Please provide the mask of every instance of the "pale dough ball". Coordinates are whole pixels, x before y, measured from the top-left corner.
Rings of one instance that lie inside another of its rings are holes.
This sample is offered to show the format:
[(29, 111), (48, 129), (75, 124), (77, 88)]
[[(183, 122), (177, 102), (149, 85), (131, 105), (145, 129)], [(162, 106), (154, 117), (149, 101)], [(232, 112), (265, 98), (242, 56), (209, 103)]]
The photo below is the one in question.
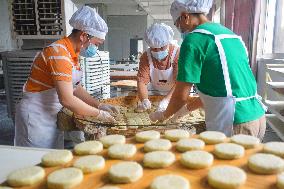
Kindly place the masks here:
[(284, 172), (282, 172), (282, 173), (277, 175), (277, 185), (278, 189), (284, 189)]
[(6, 186), (0, 186), (0, 189), (13, 189), (13, 188)]
[(47, 183), (48, 189), (69, 189), (78, 185), (83, 181), (83, 173), (80, 169), (76, 168), (66, 168), (58, 170), (57, 170), (51, 173), (47, 178)]
[(140, 179), (143, 175), (143, 169), (141, 165), (135, 162), (129, 161), (124, 161), (126, 162), (121, 162), (113, 165), (111, 166), (108, 172), (110, 180), (114, 183), (131, 183), (136, 181)]
[(97, 141), (87, 141), (76, 145), (74, 149), (75, 153), (78, 155), (91, 155), (99, 153), (103, 150), (103, 146), (101, 142)]
[(267, 153), (273, 154), (281, 157), (284, 158), (284, 142), (267, 142), (269, 143), (265, 143), (263, 149), (264, 152)]
[(166, 130), (165, 133), (164, 137), (169, 140), (173, 142), (175, 142), (179, 140), (179, 139), (188, 138), (190, 137), (190, 135), (188, 131), (180, 129), (174, 129), (170, 130)]
[(207, 144), (215, 144), (224, 142), (226, 139), (226, 135), (224, 133), (216, 131), (207, 131), (200, 133), (199, 137)]
[(94, 155), (90, 155), (88, 156), (82, 157), (78, 159), (74, 162), (73, 166), (82, 170), (84, 174), (89, 173), (91, 173), (96, 171), (99, 170), (103, 169), (105, 165), (105, 161), (103, 157), (102, 156)]
[(105, 186), (98, 188), (99, 189), (121, 189), (119, 187), (113, 186)]
[(258, 153), (249, 157), (248, 162), (248, 166), (250, 170), (256, 173), (261, 174), (273, 174), (278, 173), (284, 170), (284, 159), (283, 161), (280, 157), (270, 154)]
[(181, 139), (177, 142), (176, 147), (176, 149), (181, 152), (183, 152), (193, 150), (202, 150), (205, 146), (205, 145), (204, 141), (203, 141), (199, 139)]
[(110, 146), (108, 149), (108, 155), (110, 158), (117, 159), (122, 159), (129, 158), (134, 156), (137, 150), (135, 145), (131, 144), (117, 144)]
[(247, 177), (245, 172), (241, 169), (237, 167), (226, 165), (219, 165), (221, 166), (216, 166), (210, 169), (208, 175), (208, 181), (211, 186), (218, 189), (238, 189), (241, 185), (245, 184)]
[(45, 166), (51, 167), (52, 166), (56, 166), (63, 165), (71, 161), (73, 158), (72, 152), (68, 150), (58, 150), (45, 154), (42, 158), (42, 164)]
[(183, 153), (180, 160), (183, 165), (189, 168), (194, 169), (200, 169), (208, 167), (212, 165), (213, 163), (214, 158), (213, 155), (205, 151), (189, 151), (184, 153)]
[(34, 184), (43, 180), (45, 176), (45, 172), (44, 169), (38, 166), (31, 166), (33, 167), (28, 167), (19, 169), (14, 171), (8, 175), (7, 179), (7, 183), (11, 186), (16, 187), (29, 186)]
[(172, 174), (166, 174), (168, 175), (164, 175), (156, 177), (153, 181), (150, 186), (150, 189), (190, 189), (190, 185), (189, 181), (185, 178), (181, 176)]
[(154, 168), (162, 168), (170, 166), (175, 160), (175, 156), (172, 152), (166, 151), (155, 151), (147, 153), (144, 156), (143, 163), (145, 167)]
[(230, 160), (232, 159), (236, 159), (240, 158), (244, 156), (245, 150), (243, 146), (237, 144), (231, 143), (223, 143), (215, 145), (214, 154), (220, 159), (226, 159)]
[(160, 138), (160, 133), (158, 131), (150, 130), (151, 131), (146, 131), (140, 132), (136, 134), (135, 138), (137, 142), (141, 142), (143, 143), (149, 141), (149, 140), (158, 139)]
[(260, 142), (260, 140), (259, 139), (253, 136), (241, 134), (237, 134), (239, 135), (235, 135), (231, 137), (231, 142), (241, 145), (245, 148), (247, 149), (252, 148), (254, 148), (258, 146)]
[(125, 136), (121, 135), (106, 135), (108, 136), (104, 136), (100, 138), (100, 140), (103, 144), (104, 147), (107, 148), (111, 146), (111, 145), (118, 144), (123, 144), (127, 141), (126, 140)]
[(144, 145), (144, 150), (145, 152), (156, 151), (166, 151), (171, 149), (172, 145), (170, 141), (166, 139), (155, 139), (153, 140), (147, 141)]

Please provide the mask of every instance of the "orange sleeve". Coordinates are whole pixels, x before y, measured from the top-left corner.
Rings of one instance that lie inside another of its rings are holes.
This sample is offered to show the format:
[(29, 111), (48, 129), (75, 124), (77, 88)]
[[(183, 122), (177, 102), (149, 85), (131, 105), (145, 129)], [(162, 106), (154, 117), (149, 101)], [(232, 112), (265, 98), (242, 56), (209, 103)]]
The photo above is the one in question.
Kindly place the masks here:
[(147, 54), (145, 51), (141, 57), (140, 56), (139, 69), (137, 75), (137, 81), (139, 82), (143, 82), (144, 84), (148, 84), (150, 81), (150, 69), (148, 60), (147, 55)]
[(49, 47), (44, 50), (44, 53), (45, 57), (47, 64), (47, 65), (50, 69), (50, 73), (53, 81), (64, 81), (71, 82), (72, 80), (72, 61), (70, 58), (68, 54), (64, 49), (60, 48), (60, 47), (55, 50), (53, 47)]
[(178, 62), (180, 50), (180, 49), (179, 47), (176, 53), (176, 55), (174, 59), (173, 68), (173, 76), (176, 81), (176, 79), (178, 71)]

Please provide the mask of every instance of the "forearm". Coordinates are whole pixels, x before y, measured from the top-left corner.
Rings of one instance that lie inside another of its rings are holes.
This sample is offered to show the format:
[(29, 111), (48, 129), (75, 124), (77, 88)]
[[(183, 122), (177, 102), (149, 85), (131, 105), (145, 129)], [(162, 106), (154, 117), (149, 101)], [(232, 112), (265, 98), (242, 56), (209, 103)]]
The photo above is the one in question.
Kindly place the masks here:
[(82, 86), (78, 86), (73, 93), (75, 97), (76, 96), (77, 97), (87, 104), (93, 107), (97, 107), (96, 108), (99, 106), (100, 102), (90, 95)]
[(147, 85), (142, 82), (137, 81), (138, 93), (138, 97), (140, 101), (145, 100), (143, 99), (148, 99), (148, 92)]
[(201, 97), (195, 97), (194, 100), (193, 100), (189, 102), (187, 102), (187, 108), (189, 111), (193, 111), (199, 108), (202, 108), (203, 106), (202, 102), (200, 98)]
[(165, 97), (166, 99), (170, 100), (175, 89), (175, 85), (174, 85), (169, 92)]

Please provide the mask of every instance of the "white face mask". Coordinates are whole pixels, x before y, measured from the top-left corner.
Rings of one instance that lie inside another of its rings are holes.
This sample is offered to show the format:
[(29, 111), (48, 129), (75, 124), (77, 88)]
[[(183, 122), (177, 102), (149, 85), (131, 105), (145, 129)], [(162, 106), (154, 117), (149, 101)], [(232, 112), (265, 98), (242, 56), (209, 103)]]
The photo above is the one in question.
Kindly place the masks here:
[(157, 52), (151, 51), (151, 53), (155, 59), (158, 59), (156, 60), (160, 61), (164, 59), (168, 56), (168, 49), (167, 49), (163, 51), (159, 51)]

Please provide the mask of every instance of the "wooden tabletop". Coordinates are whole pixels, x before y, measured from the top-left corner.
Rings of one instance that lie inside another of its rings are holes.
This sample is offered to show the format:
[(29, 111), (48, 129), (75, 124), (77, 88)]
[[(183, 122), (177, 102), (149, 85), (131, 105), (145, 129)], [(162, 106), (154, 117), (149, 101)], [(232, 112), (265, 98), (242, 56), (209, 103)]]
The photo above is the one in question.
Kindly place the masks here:
[(137, 78), (137, 71), (111, 71), (110, 74), (110, 79), (113, 80), (136, 80)]
[[(188, 169), (182, 166), (179, 161), (181, 153), (177, 152), (175, 149), (175, 143), (173, 143), (172, 153), (173, 151), (176, 156), (176, 160), (174, 164), (167, 168), (163, 169), (153, 169), (145, 168), (143, 173), (143, 177), (135, 183), (129, 184), (122, 184), (114, 185), (119, 187), (122, 189), (149, 189), (149, 186), (155, 177), (166, 174), (175, 174), (180, 175), (188, 179), (190, 183), (192, 189), (212, 189), (207, 182), (207, 175), (209, 168), (196, 170)], [(260, 147), (250, 150), (246, 150), (245, 157), (241, 159), (233, 160), (220, 160), (214, 157), (214, 166), (216, 165), (225, 164), (237, 166), (241, 168), (246, 171), (247, 175), (247, 179), (246, 184), (239, 189), (272, 189), (276, 188), (276, 175), (258, 175), (253, 173), (249, 171), (246, 165), (248, 157), (252, 154), (262, 150), (262, 145), (258, 146)], [(96, 189), (107, 184), (110, 184), (107, 177), (107, 172), (112, 165), (122, 160), (112, 160), (108, 159), (106, 153), (108, 152), (105, 150), (101, 153), (106, 159), (106, 165), (104, 169), (91, 174), (85, 175), (82, 183), (73, 189)], [(143, 159), (144, 154), (143, 149), (143, 144), (136, 144), (137, 148), (137, 153), (134, 158), (128, 159), (131, 160), (136, 161), (141, 164)], [(23, 187), (20, 189), (46, 189), (46, 181), (44, 181), (32, 187)], [(45, 168), (47, 174), (63, 167), (56, 167), (54, 168)], [(207, 145), (205, 148), (206, 151), (211, 152), (213, 151), (215, 145)], [(73, 162), (78, 158), (79, 157), (74, 157)], [(64, 167), (67, 167), (73, 164), (71, 163)], [(134, 143), (133, 139), (131, 139), (131, 143)]]

